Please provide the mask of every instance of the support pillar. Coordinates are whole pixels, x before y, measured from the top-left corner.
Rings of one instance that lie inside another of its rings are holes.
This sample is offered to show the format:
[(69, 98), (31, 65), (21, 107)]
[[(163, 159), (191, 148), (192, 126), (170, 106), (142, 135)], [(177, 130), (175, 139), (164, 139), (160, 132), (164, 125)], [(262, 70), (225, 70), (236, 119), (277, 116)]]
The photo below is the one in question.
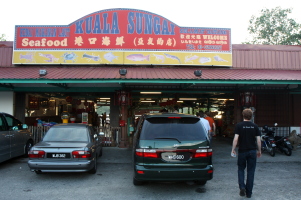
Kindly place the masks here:
[(121, 139), (119, 145), (120, 148), (128, 148), (129, 146), (128, 135), (127, 130), (128, 132), (127, 125), (128, 127), (127, 120), (128, 114), (128, 110), (126, 105), (121, 105), (121, 119), (124, 123), (124, 126), (121, 126)]

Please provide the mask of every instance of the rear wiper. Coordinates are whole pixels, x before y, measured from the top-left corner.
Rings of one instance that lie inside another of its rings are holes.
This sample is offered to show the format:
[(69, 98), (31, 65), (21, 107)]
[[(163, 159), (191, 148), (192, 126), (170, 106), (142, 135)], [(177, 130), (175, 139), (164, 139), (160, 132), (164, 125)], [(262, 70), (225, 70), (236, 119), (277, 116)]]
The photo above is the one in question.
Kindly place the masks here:
[(163, 138), (153, 138), (156, 139), (170, 139), (177, 140), (180, 144), (181, 142), (179, 139), (175, 138), (170, 138), (164, 137), (166, 138), (161, 137)]

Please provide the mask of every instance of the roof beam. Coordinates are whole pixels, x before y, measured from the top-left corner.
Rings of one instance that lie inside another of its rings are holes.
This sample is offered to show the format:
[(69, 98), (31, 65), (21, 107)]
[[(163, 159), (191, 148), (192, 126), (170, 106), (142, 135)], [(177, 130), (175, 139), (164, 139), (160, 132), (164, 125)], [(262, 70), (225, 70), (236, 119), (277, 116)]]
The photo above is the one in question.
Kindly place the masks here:
[(1, 84), (0, 82), (0, 87), (9, 88), (10, 89), (14, 89), (14, 87), (11, 83), (7, 84)]
[[(216, 80), (208, 79), (167, 79), (163, 79), (165, 80), (159, 79), (118, 79), (0, 79), (0, 83), (33, 83), (38, 84), (36, 83), (53, 84), (59, 84), (63, 87), (67, 87), (62, 84), (73, 83), (81, 83), (85, 84), (96, 83), (120, 83), (118, 84), (127, 83), (133, 83), (144, 84), (148, 83), (153, 84), (175, 84), (173, 83), (180, 84), (217, 84), (250, 84), (255, 85), (278, 84), (284, 85), (291, 84), (301, 84), (301, 80), (229, 80), (219, 79), (221, 80), (215, 79)], [(60, 85), (55, 85), (58, 86)]]
[(67, 89), (69, 89), (68, 85), (65, 83), (47, 83), (45, 84), (51, 85), (62, 88)]
[(253, 84), (249, 85), (246, 85), (242, 87), (238, 87), (239, 90), (246, 90), (254, 87), (258, 87), (263, 85), (265, 84)]

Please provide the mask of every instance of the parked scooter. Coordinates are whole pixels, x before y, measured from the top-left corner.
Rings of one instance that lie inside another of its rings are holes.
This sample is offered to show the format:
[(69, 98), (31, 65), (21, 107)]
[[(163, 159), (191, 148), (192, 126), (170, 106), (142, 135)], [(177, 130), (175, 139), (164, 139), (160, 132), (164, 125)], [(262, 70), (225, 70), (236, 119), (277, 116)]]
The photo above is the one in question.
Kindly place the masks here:
[(274, 138), (274, 130), (266, 125), (264, 126), (263, 127), (263, 131), (262, 129), (263, 135), (261, 137), (261, 143), (262, 141), (261, 147), (263, 152), (266, 151), (273, 157), (275, 156), (276, 146)]
[[(292, 146), (288, 139), (288, 137), (284, 136), (275, 136), (275, 138), (276, 150), (281, 151), (279, 152), (283, 153), (288, 156), (291, 156), (293, 147)], [(277, 126), (277, 123), (275, 123), (275, 126)]]

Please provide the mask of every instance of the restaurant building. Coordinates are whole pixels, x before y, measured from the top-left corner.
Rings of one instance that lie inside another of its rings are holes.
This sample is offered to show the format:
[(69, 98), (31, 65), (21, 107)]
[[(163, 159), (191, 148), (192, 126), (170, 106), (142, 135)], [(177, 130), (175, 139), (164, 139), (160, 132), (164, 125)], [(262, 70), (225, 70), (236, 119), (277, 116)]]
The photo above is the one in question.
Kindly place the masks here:
[(301, 46), (231, 44), (231, 30), (227, 28), (209, 28), (181, 27), (158, 15), (146, 11), (127, 9), (110, 9), (93, 13), (65, 26), (16, 26), (15, 42), (0, 42), (0, 111), (11, 113), (30, 125), (35, 125), (37, 116), (45, 121), (61, 123), (61, 112), (68, 111), (75, 122), (87, 122), (99, 126), (101, 122), (97, 120), (104, 111), (109, 117), (111, 127), (120, 130), (117, 143), (121, 147), (129, 147), (131, 133), (134, 129), (136, 119), (145, 112), (158, 112), (165, 107), (172, 113), (176, 108), (179, 112), (194, 114), (201, 110), (211, 112), (216, 121), (222, 121), (222, 135), (232, 136), (234, 124), (242, 120), (241, 111), (247, 106), (255, 111), (254, 121), (260, 126), (279, 124), (278, 134), (287, 135), (294, 129), (300, 134), (301, 112)]

